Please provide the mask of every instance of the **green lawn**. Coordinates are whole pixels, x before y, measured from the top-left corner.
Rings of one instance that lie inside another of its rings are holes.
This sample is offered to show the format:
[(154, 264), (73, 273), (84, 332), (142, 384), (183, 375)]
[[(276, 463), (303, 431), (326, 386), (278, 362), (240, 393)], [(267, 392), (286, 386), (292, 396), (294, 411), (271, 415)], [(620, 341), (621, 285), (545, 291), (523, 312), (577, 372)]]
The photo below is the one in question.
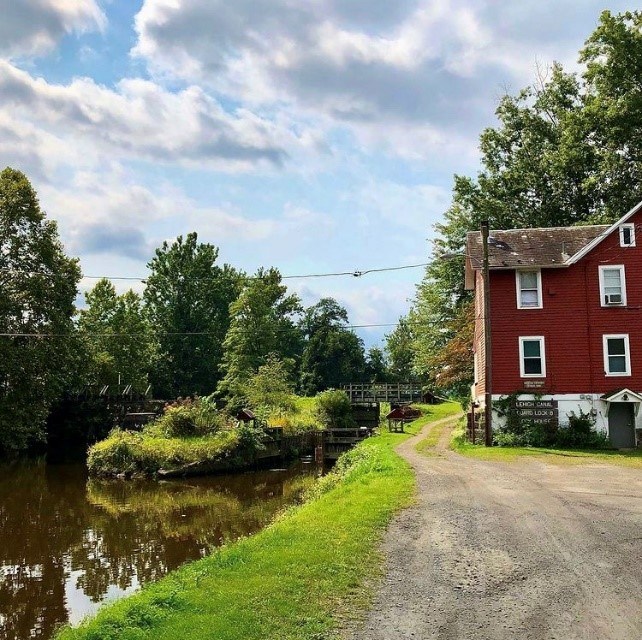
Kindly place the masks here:
[(214, 552), (211, 556), (187, 565), (137, 594), (107, 606), (94, 619), (75, 629), (65, 628), (59, 633), (58, 640), (121, 640), (151, 638), (155, 640), (249, 640), (266, 638), (284, 640), (322, 639), (331, 637), (340, 621), (364, 609), (372, 596), (368, 585), (381, 570), (382, 559), (378, 548), (383, 532), (394, 513), (413, 501), (415, 478), (410, 466), (394, 452), (394, 447), (429, 422), (451, 414), (459, 409), (457, 404), (424, 407), (423, 417), (409, 425), (405, 434), (388, 433), (384, 426), (381, 434), (366, 440), (338, 462), (336, 471), (318, 482), (307, 504), (290, 511), (262, 532)]
[(462, 455), (488, 461), (514, 462), (525, 457), (535, 458), (544, 462), (555, 464), (570, 464), (603, 463), (638, 468), (642, 468), (642, 450), (598, 450), (560, 449), (529, 447), (486, 447), (482, 445), (474, 445), (466, 441), (463, 436), (463, 422), (453, 433), (451, 448)]
[[(435, 455), (433, 451), (438, 443), (449, 423), (445, 422), (430, 429), (426, 437), (419, 441), (415, 447), (417, 451), (425, 455)], [(454, 416), (462, 411), (460, 403), (451, 402), (433, 406), (425, 405), (424, 409), (434, 410), (429, 415), (433, 416), (431, 420), (438, 420), (450, 416)]]

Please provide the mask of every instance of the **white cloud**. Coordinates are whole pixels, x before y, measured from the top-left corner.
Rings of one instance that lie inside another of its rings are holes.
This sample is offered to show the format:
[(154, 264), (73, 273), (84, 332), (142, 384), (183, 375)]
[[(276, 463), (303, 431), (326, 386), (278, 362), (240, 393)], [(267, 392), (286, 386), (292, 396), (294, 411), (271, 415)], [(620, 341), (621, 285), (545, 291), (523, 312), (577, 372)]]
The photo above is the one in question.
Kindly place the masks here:
[(79, 33), (101, 29), (106, 26), (106, 17), (95, 0), (0, 0), (0, 55), (9, 56), (30, 56), (43, 54), (52, 50), (64, 35), (75, 32)]
[(67, 85), (53, 84), (30, 75), (7, 62), (0, 61), (0, 90), (3, 96), (2, 114), (18, 114), (23, 123), (30, 122), (77, 143), (87, 143), (106, 154), (164, 162), (176, 162), (233, 171), (246, 169), (259, 165), (273, 166), (282, 164), (288, 156), (287, 148), (304, 148), (310, 144), (305, 130), (300, 136), (241, 107), (230, 114), (214, 99), (197, 86), (190, 86), (176, 93), (171, 92), (151, 81), (139, 79), (122, 79), (114, 90), (100, 85), (88, 78), (77, 78)]
[(370, 223), (383, 225), (394, 223), (396, 229), (403, 227), (424, 234), (429, 233), (435, 222), (441, 217), (448, 207), (451, 199), (451, 192), (443, 187), (427, 184), (422, 184), (410, 186), (388, 181), (380, 182), (372, 181), (355, 194), (355, 201), (359, 210), (365, 213), (377, 216)]
[[(455, 138), (460, 147), (469, 149), (481, 127), (491, 123), (494, 104), (504, 89), (515, 90), (532, 81), (537, 61), (572, 60), (582, 39), (592, 30), (603, 3), (587, 0), (579, 14), (575, 0), (546, 0), (529, 4), (462, 0), (403, 0), (399, 2), (315, 0), (303, 3), (290, 0), (189, 0), (146, 0), (136, 18), (137, 42), (132, 54), (146, 60), (152, 71), (188, 82), (197, 82), (256, 107), (287, 104), (300, 115), (311, 113), (355, 132), (363, 144), (384, 146), (389, 153), (423, 159)], [(615, 0), (612, 9), (624, 8), (624, 0)]]

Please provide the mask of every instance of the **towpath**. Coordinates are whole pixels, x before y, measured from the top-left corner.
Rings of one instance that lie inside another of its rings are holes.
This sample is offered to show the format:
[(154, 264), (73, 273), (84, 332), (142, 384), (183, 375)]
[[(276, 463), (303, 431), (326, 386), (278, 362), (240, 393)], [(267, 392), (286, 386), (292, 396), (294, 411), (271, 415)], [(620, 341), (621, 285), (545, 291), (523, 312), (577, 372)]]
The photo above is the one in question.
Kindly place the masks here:
[[(398, 450), (415, 468), (418, 480), (418, 503), (395, 518), (386, 535), (384, 550), (387, 559), (386, 574), (364, 623), (349, 636), (354, 640), (438, 639), (451, 640), (639, 640), (642, 636), (642, 471), (603, 464), (564, 465), (546, 464), (527, 457), (513, 463), (484, 462), (466, 458), (447, 450), (450, 428), (446, 428), (436, 448), (427, 456), (417, 452), (414, 445), (426, 435), (426, 431), (403, 443)], [(427, 428), (439, 428), (439, 422)]]

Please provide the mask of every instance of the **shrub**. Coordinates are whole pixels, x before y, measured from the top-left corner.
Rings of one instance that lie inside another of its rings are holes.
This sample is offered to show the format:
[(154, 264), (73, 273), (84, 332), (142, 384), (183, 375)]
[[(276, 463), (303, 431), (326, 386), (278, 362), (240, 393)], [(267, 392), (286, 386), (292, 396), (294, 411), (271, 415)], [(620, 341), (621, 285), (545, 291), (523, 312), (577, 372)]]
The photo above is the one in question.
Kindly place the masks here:
[(355, 422), (352, 416), (352, 410), (349, 398), (345, 393), (339, 390), (330, 390), (318, 394), (316, 398), (315, 416), (324, 427), (329, 428), (350, 428), (355, 426)]
[(607, 448), (610, 446), (607, 435), (595, 429), (595, 418), (589, 413), (584, 412), (579, 407), (579, 415), (572, 411), (569, 417), (569, 423), (567, 427), (561, 427), (558, 432), (557, 443), (560, 446), (572, 448)]
[(165, 405), (164, 414), (147, 428), (146, 432), (167, 437), (188, 437), (210, 435), (215, 433), (223, 426), (224, 420), (214, 404), (208, 399), (196, 397), (183, 399), (179, 398), (176, 402)]

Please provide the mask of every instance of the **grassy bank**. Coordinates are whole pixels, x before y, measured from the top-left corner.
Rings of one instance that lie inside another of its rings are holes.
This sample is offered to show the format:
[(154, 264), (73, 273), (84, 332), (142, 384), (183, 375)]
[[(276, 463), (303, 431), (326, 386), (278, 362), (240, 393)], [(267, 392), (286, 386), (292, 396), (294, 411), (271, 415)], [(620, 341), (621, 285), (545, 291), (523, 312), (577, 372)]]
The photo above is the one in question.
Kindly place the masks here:
[(210, 435), (191, 437), (167, 437), (147, 432), (139, 433), (115, 430), (109, 437), (93, 446), (88, 454), (87, 464), (90, 474), (97, 476), (111, 476), (119, 474), (134, 475), (152, 475), (163, 469), (173, 469), (196, 463), (203, 464), (220, 462), (231, 456), (238, 447), (239, 436), (237, 431), (229, 430)]
[[(138, 432), (114, 430), (107, 438), (91, 447), (88, 453), (87, 463), (90, 474), (98, 477), (129, 476), (153, 476), (161, 472), (200, 471), (204, 472), (243, 467), (253, 463), (254, 453), (261, 450), (268, 439), (262, 427), (238, 423), (235, 417), (218, 410), (206, 399), (187, 399), (165, 409), (164, 414)], [(284, 436), (291, 436), (302, 434), (318, 428), (314, 412), (315, 398), (297, 398), (293, 396), (291, 409), (264, 417), (268, 426), (281, 428)]]
[(394, 447), (429, 421), (449, 415), (443, 406), (427, 408), (428, 414), (409, 426), (406, 434), (383, 433), (364, 442), (341, 459), (335, 471), (318, 482), (310, 499), (306, 504), (291, 511), (268, 528), (252, 537), (216, 551), (209, 557), (185, 566), (135, 595), (106, 607), (95, 618), (79, 628), (62, 630), (58, 640), (182, 639), (252, 640), (266, 638), (284, 640), (321, 639), (331, 637), (339, 619), (368, 604), (370, 593), (364, 585), (380, 571), (381, 561), (378, 545), (384, 530), (393, 514), (412, 500), (415, 483), (412, 470), (394, 451)]
[(504, 462), (514, 462), (524, 458), (533, 458), (545, 462), (554, 464), (567, 465), (593, 463), (603, 463), (636, 468), (642, 468), (642, 450), (591, 450), (560, 448), (519, 447), (486, 447), (482, 445), (473, 445), (465, 440), (463, 421), (453, 433), (451, 444), (451, 448), (462, 455), (482, 460)]

